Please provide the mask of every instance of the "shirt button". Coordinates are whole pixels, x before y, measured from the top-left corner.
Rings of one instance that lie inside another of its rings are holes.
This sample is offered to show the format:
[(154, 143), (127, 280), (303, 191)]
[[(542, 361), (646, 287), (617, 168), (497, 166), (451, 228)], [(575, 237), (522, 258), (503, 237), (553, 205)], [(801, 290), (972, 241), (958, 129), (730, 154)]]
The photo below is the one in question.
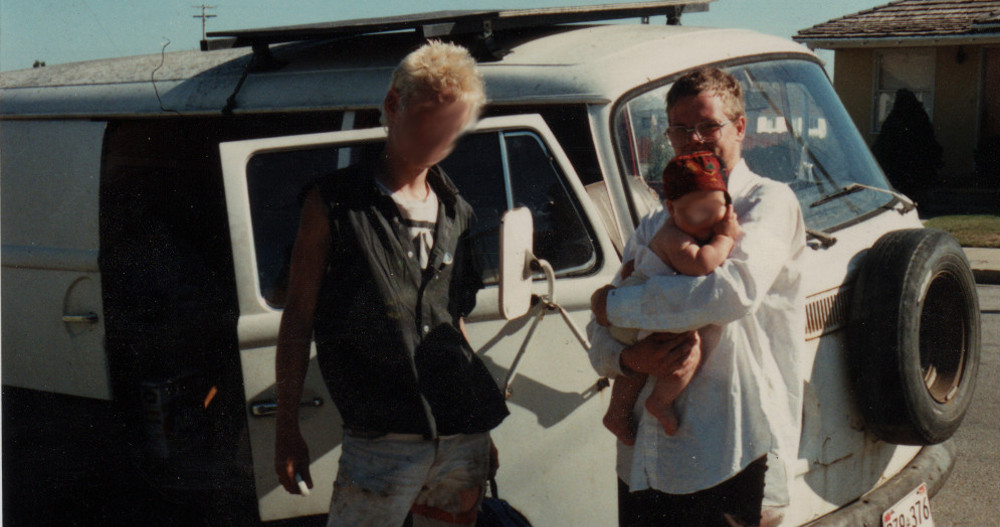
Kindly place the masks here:
[(414, 252), (412, 251), (408, 251), (407, 254), (408, 257), (412, 259), (414, 256)]
[(424, 334), (428, 334), (430, 332), (430, 328), (428, 325), (424, 325), (422, 329), (423, 329)]

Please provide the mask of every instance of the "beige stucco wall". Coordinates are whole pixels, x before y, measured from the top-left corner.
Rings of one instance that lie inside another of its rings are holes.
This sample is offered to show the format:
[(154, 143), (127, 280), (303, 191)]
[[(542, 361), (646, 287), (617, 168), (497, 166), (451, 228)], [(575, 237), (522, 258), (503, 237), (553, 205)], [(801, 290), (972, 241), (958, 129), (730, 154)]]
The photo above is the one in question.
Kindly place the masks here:
[[(979, 87), (981, 75), (981, 48), (977, 46), (962, 46), (965, 58), (960, 64), (957, 59), (959, 46), (941, 46), (936, 51), (933, 123), (936, 137), (944, 150), (944, 163), (943, 174), (957, 179), (959, 184), (972, 173), (974, 166), (973, 155), (977, 140), (976, 136), (979, 111)], [(862, 135), (871, 146), (877, 136), (872, 133), (873, 91), (876, 49), (839, 49), (834, 52), (834, 87)]]
[(858, 129), (870, 146), (875, 139), (871, 132), (872, 127), (874, 55), (871, 49), (837, 49), (834, 55), (834, 76), (833, 83), (837, 93)]
[(976, 148), (977, 138), (979, 86), (981, 75), (981, 48), (977, 46), (962, 46), (964, 61), (957, 63), (958, 46), (942, 46), (937, 49), (933, 121), (936, 137), (944, 150), (944, 165), (943, 174), (957, 178), (960, 185), (974, 170), (974, 152)]

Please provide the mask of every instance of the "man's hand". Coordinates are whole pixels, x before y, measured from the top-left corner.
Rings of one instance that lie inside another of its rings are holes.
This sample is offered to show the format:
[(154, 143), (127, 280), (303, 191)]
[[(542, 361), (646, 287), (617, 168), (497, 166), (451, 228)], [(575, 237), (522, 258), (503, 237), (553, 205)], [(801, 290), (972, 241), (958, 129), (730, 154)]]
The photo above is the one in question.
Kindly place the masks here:
[(631, 346), (624, 349), (621, 354), (621, 363), (625, 368), (639, 373), (651, 375), (658, 378), (672, 376), (684, 376), (697, 366), (698, 357), (692, 357), (692, 350), (699, 342), (697, 331), (677, 334), (667, 333), (655, 333)]
[(714, 233), (730, 237), (734, 241), (739, 241), (743, 234), (743, 231), (738, 222), (732, 204), (728, 205), (723, 219), (716, 223), (713, 227)]
[(593, 293), (591, 299), (591, 309), (599, 325), (606, 327), (610, 326), (610, 322), (607, 315), (607, 301), (608, 293), (616, 287), (609, 284), (600, 288)]
[(295, 479), (296, 472), (304, 480), (308, 488), (313, 488), (313, 484), (309, 470), (309, 451), (300, 431), (284, 431), (279, 428), (276, 439), (275, 456), (275, 469), (281, 484), (290, 494), (302, 494)]

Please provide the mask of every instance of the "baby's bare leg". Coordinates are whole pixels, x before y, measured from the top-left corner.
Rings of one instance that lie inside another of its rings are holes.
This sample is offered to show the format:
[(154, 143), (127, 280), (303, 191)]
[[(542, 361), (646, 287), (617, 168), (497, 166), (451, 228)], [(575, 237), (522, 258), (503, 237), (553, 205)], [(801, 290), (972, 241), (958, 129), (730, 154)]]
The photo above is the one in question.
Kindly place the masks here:
[(618, 376), (614, 380), (611, 392), (611, 398), (608, 410), (603, 420), (604, 425), (624, 443), (630, 446), (635, 445), (636, 425), (632, 416), (632, 411), (639, 394), (645, 383), (646, 375), (634, 375), (629, 377), (623, 376)]
[(646, 409), (658, 419), (668, 435), (673, 435), (678, 431), (679, 421), (673, 407), (673, 402), (690, 383), (701, 362), (700, 339), (691, 350), (690, 360), (695, 361), (695, 366), (687, 370), (681, 375), (671, 375), (657, 378), (653, 390), (645, 403)]

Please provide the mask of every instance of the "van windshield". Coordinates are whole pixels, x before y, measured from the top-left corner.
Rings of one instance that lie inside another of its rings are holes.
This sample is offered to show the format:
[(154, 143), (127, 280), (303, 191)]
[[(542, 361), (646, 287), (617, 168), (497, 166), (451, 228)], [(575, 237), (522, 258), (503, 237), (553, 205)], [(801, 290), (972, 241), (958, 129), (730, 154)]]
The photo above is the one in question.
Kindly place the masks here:
[[(822, 198), (855, 183), (883, 189), (890, 189), (883, 174), (819, 65), (805, 60), (778, 60), (732, 66), (724, 69), (739, 79), (744, 91), (748, 128), (743, 143), (743, 156), (751, 170), (758, 174), (789, 184), (799, 199), (807, 226), (814, 230), (829, 231), (844, 227), (888, 205), (896, 198), (881, 192), (866, 191), (848, 194), (811, 206)], [(642, 180), (658, 192), (661, 188), (660, 173), (674, 153), (663, 134), (668, 126), (664, 100), (672, 84), (661, 84), (637, 94), (618, 106), (614, 116), (616, 144), (623, 174), (630, 180)]]

